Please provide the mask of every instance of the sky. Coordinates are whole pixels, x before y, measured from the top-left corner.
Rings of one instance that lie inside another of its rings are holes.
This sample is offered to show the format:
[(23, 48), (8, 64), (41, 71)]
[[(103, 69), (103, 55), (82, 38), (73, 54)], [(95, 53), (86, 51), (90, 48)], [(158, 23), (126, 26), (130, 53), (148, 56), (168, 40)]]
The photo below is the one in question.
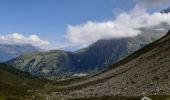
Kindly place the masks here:
[[(141, 33), (138, 28), (144, 27), (144, 25), (148, 27), (158, 25), (162, 22), (166, 22), (170, 23), (170, 14), (166, 14), (154, 13), (168, 7), (170, 3), (170, 0), (0, 0), (0, 43), (6, 43), (11, 44), (16, 43), (20, 44), (27, 43), (40, 47), (44, 49), (66, 49), (73, 50), (79, 48), (85, 47), (98, 40), (104, 38), (115, 38), (130, 37), (135, 36)], [(158, 18), (159, 20), (155, 22)], [(147, 23), (142, 23), (146, 21)]]

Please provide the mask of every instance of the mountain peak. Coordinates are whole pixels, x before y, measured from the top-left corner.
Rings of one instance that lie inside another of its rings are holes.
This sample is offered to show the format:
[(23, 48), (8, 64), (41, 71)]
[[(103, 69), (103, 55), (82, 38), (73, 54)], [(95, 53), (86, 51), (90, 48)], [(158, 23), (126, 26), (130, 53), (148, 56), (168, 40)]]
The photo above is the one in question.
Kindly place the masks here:
[(167, 34), (170, 35), (170, 29)]
[(170, 11), (170, 7), (167, 8), (162, 10), (161, 9), (161, 13), (169, 13)]

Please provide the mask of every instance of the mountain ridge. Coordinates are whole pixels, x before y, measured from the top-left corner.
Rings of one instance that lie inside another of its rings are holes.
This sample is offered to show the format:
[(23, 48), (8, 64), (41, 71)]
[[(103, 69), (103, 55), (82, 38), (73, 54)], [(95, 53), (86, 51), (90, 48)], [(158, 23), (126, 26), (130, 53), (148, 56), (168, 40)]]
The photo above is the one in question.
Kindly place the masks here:
[[(168, 32), (165, 36), (135, 52), (126, 58), (117, 63), (113, 65), (109, 68), (92, 75), (87, 76), (74, 81), (72, 80), (69, 84), (67, 81), (67, 84), (60, 88), (58, 92), (60, 91), (64, 91), (66, 97), (73, 98), (82, 98), (86, 99), (95, 97), (97, 98), (111, 96), (111, 97), (118, 96), (132, 97), (145, 96), (152, 96), (161, 95), (164, 97), (168, 96), (170, 92), (170, 87), (169, 89), (170, 83), (169, 79), (170, 77), (170, 66), (169, 68), (170, 62), (170, 44), (169, 46), (170, 40), (170, 31), (168, 31)], [(159, 100), (165, 100), (163, 99), (156, 99)], [(54, 96), (56, 95), (52, 95), (50, 96)]]
[[(49, 77), (56, 78), (66, 78), (71, 76), (75, 74), (84, 73), (84, 74), (93, 73), (102, 70), (126, 57), (133, 52), (141, 48), (145, 45), (148, 44), (164, 35), (166, 33), (160, 31), (155, 33), (154, 29), (146, 29), (142, 29), (143, 33), (137, 36), (138, 37), (128, 38), (112, 39), (104, 40), (106, 39), (100, 40), (99, 40), (88, 47), (74, 52), (69, 52), (58, 50), (54, 50), (47, 52), (42, 52), (38, 53), (38, 52), (26, 55), (23, 55), (17, 58), (11, 60), (7, 62), (7, 64), (23, 71), (26, 71), (30, 73), (35, 76), (42, 77), (51, 78)], [(164, 27), (163, 24), (162, 27)]]
[(0, 61), (3, 62), (4, 62), (17, 57), (21, 55), (22, 54), (31, 53), (32, 52), (39, 51), (43, 51), (43, 50), (37, 47), (33, 46), (29, 44), (0, 44)]
[(161, 13), (169, 13), (170, 11), (170, 7), (167, 8), (162, 10), (161, 9)]

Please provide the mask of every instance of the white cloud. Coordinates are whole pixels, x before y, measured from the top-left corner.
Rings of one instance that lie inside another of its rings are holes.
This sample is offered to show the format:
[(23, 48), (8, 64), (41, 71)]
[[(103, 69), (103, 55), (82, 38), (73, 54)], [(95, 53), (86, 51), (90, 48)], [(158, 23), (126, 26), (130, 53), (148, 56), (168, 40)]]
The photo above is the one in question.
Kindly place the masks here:
[(22, 35), (23, 34), (18, 33), (14, 33), (12, 34), (4, 35), (0, 35), (0, 43), (3, 44), (31, 44), (35, 46), (43, 47), (44, 49), (44, 47), (49, 45), (49, 42), (45, 40), (40, 39), (37, 35), (31, 35), (27, 37)]
[(121, 13), (115, 20), (111, 20), (104, 22), (99, 22), (89, 21), (85, 23), (78, 25), (74, 26), (72, 25), (68, 25), (68, 27), (65, 36), (64, 34), (65, 39), (71, 43), (78, 44), (87, 45), (92, 43), (100, 39), (106, 38), (104, 39), (113, 38), (132, 37), (137, 35), (141, 33), (140, 28), (146, 27), (150, 27), (159, 25), (164, 22), (170, 24), (170, 13), (166, 14), (162, 14), (158, 12), (153, 14), (147, 13), (145, 9), (138, 9), (137, 5), (135, 8), (128, 13)]
[(100, 39), (118, 38), (127, 37), (131, 37), (136, 36), (141, 33), (140, 28), (156, 26), (159, 25), (164, 22), (170, 24), (170, 13), (166, 14), (162, 14), (158, 12), (154, 13), (148, 13), (147, 11), (149, 8), (161, 6), (165, 4), (166, 4), (170, 3), (170, 0), (134, 0), (136, 4), (134, 8), (128, 12), (124, 13), (120, 13), (119, 9), (115, 9), (119, 11), (117, 12), (113, 13), (117, 15), (116, 19), (112, 20), (104, 21), (102, 22), (88, 21), (84, 23), (77, 25), (68, 25), (66, 32), (66, 33), (64, 36), (65, 40), (67, 41), (67, 45), (70, 44), (74, 44), (80, 46), (86, 46)]
[[(94, 22), (90, 21), (81, 25), (73, 26), (68, 26), (68, 28), (66, 36), (65, 36), (70, 42), (75, 43), (85, 44), (93, 42), (102, 38), (110, 38), (115, 37), (113, 38), (127, 37), (134, 36), (140, 33), (138, 30), (133, 30), (129, 28), (127, 28), (123, 25), (119, 24), (121, 25), (117, 26), (118, 24), (112, 21), (104, 22)], [(130, 35), (129, 33), (130, 31)]]

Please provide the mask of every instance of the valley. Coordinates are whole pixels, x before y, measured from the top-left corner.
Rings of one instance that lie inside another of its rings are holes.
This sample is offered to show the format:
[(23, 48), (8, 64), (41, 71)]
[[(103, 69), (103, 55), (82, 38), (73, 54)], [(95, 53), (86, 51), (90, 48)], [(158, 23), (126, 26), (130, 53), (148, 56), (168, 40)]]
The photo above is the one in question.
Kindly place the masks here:
[[(4, 73), (1, 73), (1, 88), (6, 86), (10, 88), (3, 88), (6, 89), (1, 92), (1, 98), (5, 98), (6, 93), (10, 93), (11, 89), (14, 89), (14, 93), (15, 94), (11, 93), (11, 97), (16, 96), (15, 92), (22, 97), (27, 98), (36, 98), (42, 100), (46, 100), (47, 98), (52, 100), (59, 99), (65, 99), (63, 100), (72, 99), (80, 100), (82, 99), (89, 100), (93, 99), (96, 100), (104, 98), (119, 100), (138, 100), (144, 96), (149, 96), (150, 98), (154, 98), (154, 100), (164, 100), (169, 97), (170, 89), (169, 75), (170, 75), (169, 67), (170, 63), (170, 44), (169, 46), (170, 40), (170, 30), (165, 36), (135, 52), (126, 58), (106, 69), (93, 74), (88, 75), (83, 77), (74, 78), (62, 80), (50, 81), (43, 79), (38, 79), (34, 78), (28, 74), (28, 75), (24, 73), (9, 69), (3, 68), (7, 65), (1, 64), (1, 71)], [(12, 79), (13, 84), (10, 84)], [(15, 83), (20, 83), (19, 86)], [(26, 91), (21, 93), (21, 90)], [(17, 92), (16, 87), (18, 90)]]
[(1, 0), (0, 3), (0, 82), (0, 100), (170, 100), (170, 5), (170, 0)]
[[(96, 97), (96, 98), (105, 96), (109, 98), (109, 96), (122, 96), (129, 97), (152, 96), (161, 95), (164, 97), (168, 96), (170, 92), (169, 71), (170, 56), (169, 55), (170, 31), (167, 35), (160, 39), (148, 45), (121, 61), (116, 64), (112, 65), (112, 67), (102, 71), (93, 75), (91, 75), (75, 80), (76, 79), (70, 80), (69, 79), (70, 84), (65, 84), (55, 89), (50, 90), (48, 91), (52, 92), (51, 96), (54, 97), (57, 95), (61, 93), (63, 98), (64, 97), (73, 98), (86, 98)], [(62, 83), (68, 83), (66, 79), (66, 81)]]

